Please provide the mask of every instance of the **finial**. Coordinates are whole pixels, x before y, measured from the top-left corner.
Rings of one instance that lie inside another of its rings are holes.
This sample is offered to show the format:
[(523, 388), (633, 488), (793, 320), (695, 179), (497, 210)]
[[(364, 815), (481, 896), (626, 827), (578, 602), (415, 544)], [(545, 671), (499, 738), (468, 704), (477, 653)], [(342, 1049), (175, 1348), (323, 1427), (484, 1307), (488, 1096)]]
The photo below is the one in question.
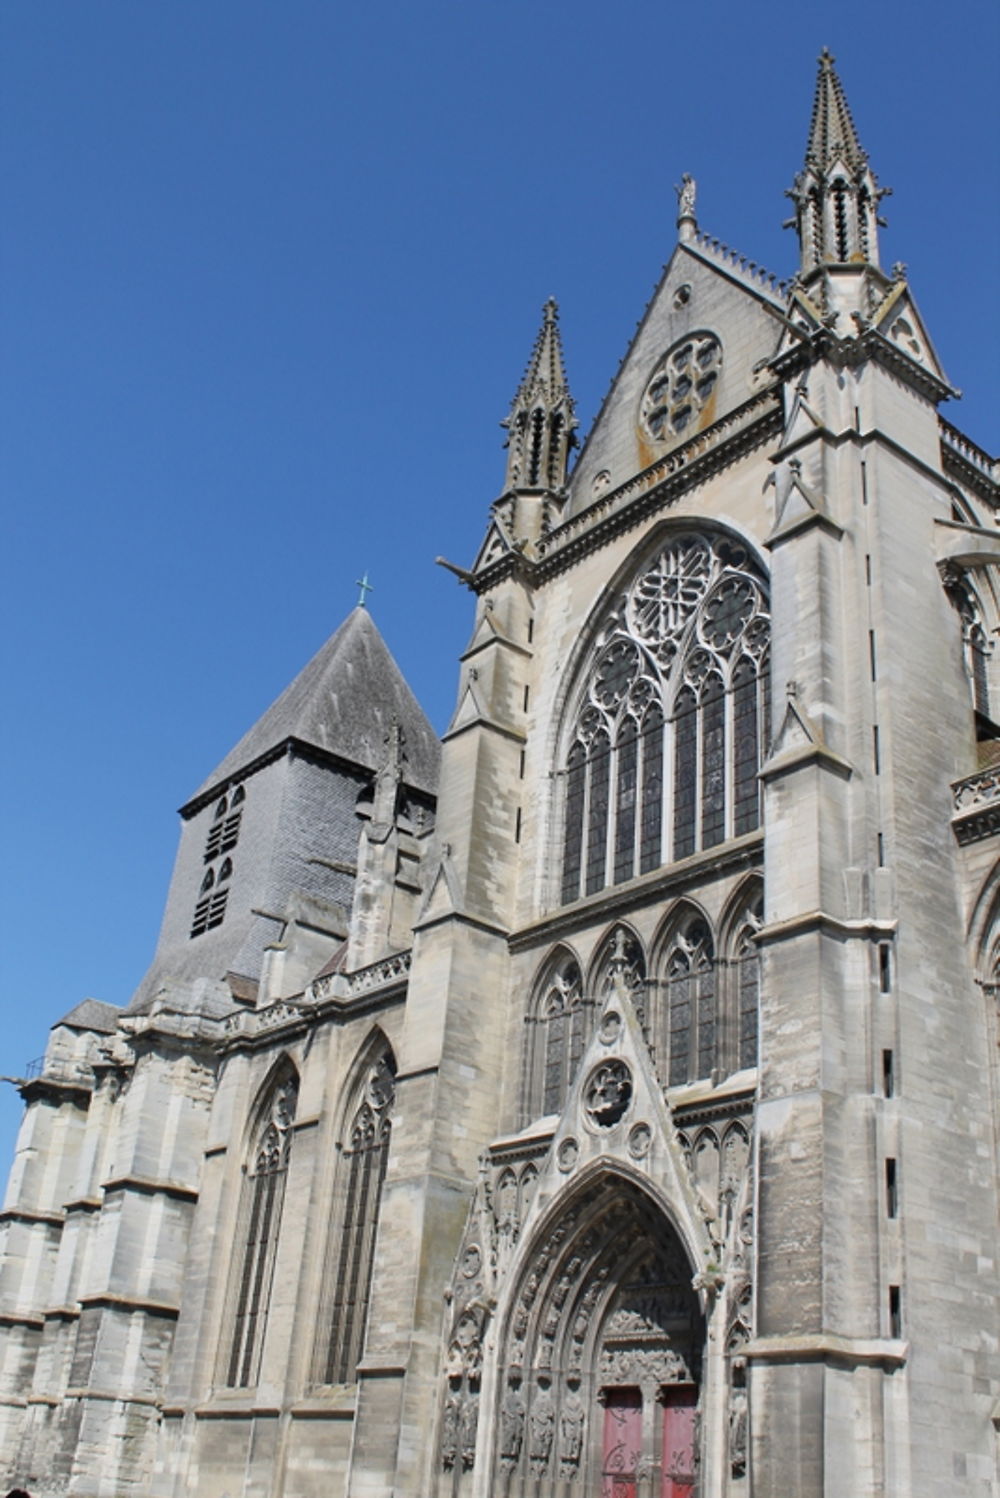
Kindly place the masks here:
[(693, 238), (697, 228), (695, 209), (697, 186), (696, 180), (690, 173), (684, 172), (680, 184), (675, 186), (678, 204), (677, 226), (681, 240), (689, 240)]
[(357, 607), (366, 608), (366, 593), (373, 590), (373, 585), (369, 584), (367, 570), (361, 579), (357, 580), (355, 585), (359, 587), (360, 591), (360, 595)]

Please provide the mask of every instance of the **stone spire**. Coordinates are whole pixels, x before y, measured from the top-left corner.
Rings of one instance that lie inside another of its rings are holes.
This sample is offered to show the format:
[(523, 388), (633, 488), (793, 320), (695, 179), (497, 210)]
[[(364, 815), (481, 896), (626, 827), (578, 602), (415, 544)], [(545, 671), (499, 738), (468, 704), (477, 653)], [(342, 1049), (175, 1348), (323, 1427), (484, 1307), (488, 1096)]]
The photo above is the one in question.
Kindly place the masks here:
[(510, 415), (502, 424), (508, 431), (508, 457), (505, 490), (538, 490), (561, 491), (566, 480), (569, 451), (575, 444), (574, 430), (577, 425), (575, 406), (565, 376), (556, 301), (550, 297), (543, 309), (543, 319), (526, 372), (512, 404)]
[(800, 275), (804, 278), (825, 265), (878, 266), (877, 226), (882, 222), (877, 216), (878, 201), (891, 190), (879, 188), (857, 134), (840, 79), (834, 69), (834, 57), (825, 48), (819, 59), (819, 72), (804, 166), (787, 195), (795, 202), (796, 216), (786, 226), (797, 228), (801, 249)]

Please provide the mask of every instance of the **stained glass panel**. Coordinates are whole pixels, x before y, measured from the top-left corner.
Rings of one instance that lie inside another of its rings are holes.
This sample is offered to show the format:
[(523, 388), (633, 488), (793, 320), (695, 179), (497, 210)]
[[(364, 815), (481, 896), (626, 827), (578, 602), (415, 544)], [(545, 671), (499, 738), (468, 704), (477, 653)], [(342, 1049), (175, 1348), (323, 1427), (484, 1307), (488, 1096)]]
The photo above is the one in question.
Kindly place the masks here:
[(659, 866), (661, 860), (663, 780), (663, 712), (655, 703), (647, 712), (641, 741), (642, 755), (642, 790), (640, 848), (640, 872), (645, 873)]
[(636, 798), (638, 763), (638, 727), (633, 718), (626, 717), (619, 735), (617, 749), (617, 792), (615, 818), (615, 849), (614, 882), (619, 883), (631, 878), (634, 872), (635, 851)]
[(565, 842), (562, 897), (564, 904), (579, 898), (582, 854), (585, 786), (585, 751), (582, 745), (578, 742), (573, 745), (568, 761), (566, 808)]
[(751, 928), (747, 928), (742, 936), (738, 951), (738, 1065), (740, 1069), (757, 1065), (759, 1016), (760, 978), (759, 956)]
[(733, 703), (733, 782), (734, 834), (738, 836), (753, 829), (758, 823), (758, 785), (757, 780), (758, 758), (757, 689), (756, 671), (751, 661), (743, 660), (734, 674)]
[(607, 737), (602, 733), (596, 736), (590, 762), (590, 785), (586, 864), (586, 893), (591, 894), (604, 887), (606, 871), (606, 850), (609, 804), (610, 746)]
[(675, 750), (674, 825), (674, 859), (680, 859), (694, 852), (695, 845), (695, 808), (697, 765), (697, 723), (695, 698), (690, 689), (684, 689), (677, 697), (677, 712), (674, 724)]
[(702, 697), (702, 743), (701, 846), (707, 849), (723, 841), (725, 834), (725, 699), (721, 678), (713, 675), (706, 681)]

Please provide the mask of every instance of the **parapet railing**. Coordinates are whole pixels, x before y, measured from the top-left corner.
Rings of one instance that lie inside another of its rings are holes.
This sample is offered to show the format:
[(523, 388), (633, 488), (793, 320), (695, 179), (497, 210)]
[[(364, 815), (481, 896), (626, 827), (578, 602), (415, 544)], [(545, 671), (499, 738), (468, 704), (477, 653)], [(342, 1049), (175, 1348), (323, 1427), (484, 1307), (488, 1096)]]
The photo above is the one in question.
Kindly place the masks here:
[(939, 416), (939, 428), (942, 444), (956, 454), (973, 468), (995, 484), (1000, 478), (1000, 465), (984, 451), (942, 417)]
[(990, 836), (1000, 830), (1000, 764), (953, 783), (953, 825), (958, 843), (964, 844)]
[(333, 973), (315, 980), (310, 991), (313, 998), (318, 1000), (335, 995), (349, 998), (381, 987), (388, 983), (405, 978), (410, 970), (412, 954), (410, 950), (404, 950), (350, 973)]

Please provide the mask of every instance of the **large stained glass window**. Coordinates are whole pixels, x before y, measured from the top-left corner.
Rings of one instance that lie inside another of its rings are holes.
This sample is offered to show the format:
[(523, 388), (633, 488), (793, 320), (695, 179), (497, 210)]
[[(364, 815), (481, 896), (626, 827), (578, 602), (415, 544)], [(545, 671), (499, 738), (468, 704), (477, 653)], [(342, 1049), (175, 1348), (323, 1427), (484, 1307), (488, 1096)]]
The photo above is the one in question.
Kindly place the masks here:
[(758, 772), (763, 752), (766, 719), (769, 626), (765, 578), (744, 547), (722, 535), (683, 533), (672, 536), (646, 563), (605, 619), (574, 715), (567, 750), (562, 899), (566, 903), (750, 832), (759, 824)]

